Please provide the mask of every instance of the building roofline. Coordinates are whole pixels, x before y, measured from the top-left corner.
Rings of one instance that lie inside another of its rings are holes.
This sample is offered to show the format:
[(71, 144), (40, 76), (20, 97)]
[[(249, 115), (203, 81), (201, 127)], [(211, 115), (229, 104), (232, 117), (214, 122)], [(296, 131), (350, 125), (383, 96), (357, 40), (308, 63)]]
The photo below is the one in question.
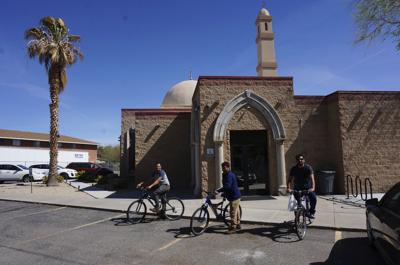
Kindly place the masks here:
[[(50, 137), (50, 135), (45, 133), (41, 133), (25, 131), (12, 130), (0, 129), (0, 138), (3, 139), (30, 140), (28, 141), (43, 141), (48, 142)], [(94, 145), (98, 146), (99, 144), (98, 143), (85, 140), (68, 136), (62, 135), (60, 135), (58, 142), (61, 143), (70, 143), (77, 144), (90, 145)]]
[(139, 108), (141, 109), (131, 108), (123, 108), (122, 107), (121, 112), (125, 111), (136, 112), (150, 113), (155, 112), (168, 114), (175, 113), (184, 113), (191, 112), (191, 107), (188, 107), (184, 108), (151, 108), (147, 109)]
[(241, 80), (293, 80), (293, 77), (291, 76), (283, 76), (269, 77), (251, 76), (199, 76), (198, 80), (205, 79), (222, 79)]

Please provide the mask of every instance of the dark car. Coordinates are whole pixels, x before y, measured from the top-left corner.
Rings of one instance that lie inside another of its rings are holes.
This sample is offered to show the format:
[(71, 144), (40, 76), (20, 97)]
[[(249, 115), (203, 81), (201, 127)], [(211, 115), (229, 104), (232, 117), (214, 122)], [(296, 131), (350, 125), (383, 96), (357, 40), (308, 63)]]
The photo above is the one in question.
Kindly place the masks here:
[(114, 173), (112, 169), (105, 167), (99, 165), (94, 163), (88, 162), (73, 162), (69, 164), (68, 164), (66, 168), (74, 169), (78, 171), (91, 172), (95, 173), (97, 175), (104, 175), (112, 174)]
[(376, 247), (383, 257), (387, 264), (400, 265), (400, 182), (386, 193), (380, 201), (377, 199), (370, 199), (366, 201), (366, 218), (368, 238), (371, 244)]

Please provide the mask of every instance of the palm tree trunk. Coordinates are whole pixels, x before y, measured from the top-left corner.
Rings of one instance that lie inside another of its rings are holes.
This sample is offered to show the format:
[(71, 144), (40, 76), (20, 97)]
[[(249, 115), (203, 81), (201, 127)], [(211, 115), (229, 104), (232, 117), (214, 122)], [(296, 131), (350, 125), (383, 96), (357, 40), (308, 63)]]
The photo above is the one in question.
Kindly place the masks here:
[(49, 106), (50, 106), (50, 166), (48, 179), (47, 186), (57, 186), (58, 183), (56, 178), (58, 174), (57, 172), (58, 156), (58, 136), (59, 138), (58, 129), (58, 118), (59, 100), (60, 74), (60, 70), (56, 67), (52, 67), (49, 72), (50, 97), (51, 102)]

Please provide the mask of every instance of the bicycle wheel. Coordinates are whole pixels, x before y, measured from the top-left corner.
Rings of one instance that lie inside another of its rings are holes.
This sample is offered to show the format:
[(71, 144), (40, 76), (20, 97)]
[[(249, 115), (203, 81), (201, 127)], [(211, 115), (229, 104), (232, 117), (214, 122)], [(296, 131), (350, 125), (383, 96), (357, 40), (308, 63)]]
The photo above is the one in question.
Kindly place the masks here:
[(296, 212), (295, 221), (295, 227), (296, 233), (299, 239), (301, 240), (305, 237), (307, 229), (307, 222), (306, 211), (303, 209), (301, 209)]
[(207, 209), (207, 208), (199, 207), (193, 214), (190, 221), (190, 226), (191, 232), (195, 235), (199, 235), (203, 233), (205, 231), (209, 224), (209, 213)]
[[(229, 204), (224, 208), (223, 215), (223, 220), (225, 224), (229, 227), (231, 224), (230, 210), (230, 206)], [(240, 205), (239, 204), (239, 208), (240, 220), (242, 216), (242, 209)]]
[(140, 200), (136, 200), (130, 204), (127, 210), (127, 221), (133, 224), (136, 224), (142, 222), (145, 217), (147, 210), (147, 208), (144, 202)]
[(170, 198), (168, 198), (168, 199), (165, 206), (165, 215), (167, 219), (172, 220), (177, 220), (181, 218), (184, 212), (184, 205), (182, 201), (178, 198), (172, 197)]

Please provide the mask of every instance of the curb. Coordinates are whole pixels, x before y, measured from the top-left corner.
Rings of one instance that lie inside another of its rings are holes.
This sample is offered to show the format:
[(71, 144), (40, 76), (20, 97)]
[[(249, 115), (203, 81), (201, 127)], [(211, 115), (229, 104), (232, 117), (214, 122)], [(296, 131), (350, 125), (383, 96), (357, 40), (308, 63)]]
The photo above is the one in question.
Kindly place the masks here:
[[(0, 198), (0, 201), (21, 202), (26, 203), (46, 205), (65, 207), (75, 208), (80, 209), (84, 209), (102, 211), (122, 213), (127, 212), (124, 210), (111, 209), (105, 208), (101, 208), (86, 206), (73, 205), (57, 203), (37, 202), (21, 200), (9, 199), (4, 199)], [(312, 225), (307, 227), (310, 229), (333, 230), (333, 231), (356, 232), (365, 232), (368, 230), (361, 228), (356, 228), (336, 227), (316, 225)], [(290, 221), (286, 221), (278, 223), (279, 222), (266, 222), (247, 220), (241, 220), (241, 223), (245, 224), (260, 225), (286, 225), (290, 223)], [(192, 216), (182, 216), (181, 219), (190, 219)], [(217, 218), (210, 218), (210, 221), (217, 221)], [(147, 213), (147, 215), (156, 216), (156, 214), (152, 213)]]

